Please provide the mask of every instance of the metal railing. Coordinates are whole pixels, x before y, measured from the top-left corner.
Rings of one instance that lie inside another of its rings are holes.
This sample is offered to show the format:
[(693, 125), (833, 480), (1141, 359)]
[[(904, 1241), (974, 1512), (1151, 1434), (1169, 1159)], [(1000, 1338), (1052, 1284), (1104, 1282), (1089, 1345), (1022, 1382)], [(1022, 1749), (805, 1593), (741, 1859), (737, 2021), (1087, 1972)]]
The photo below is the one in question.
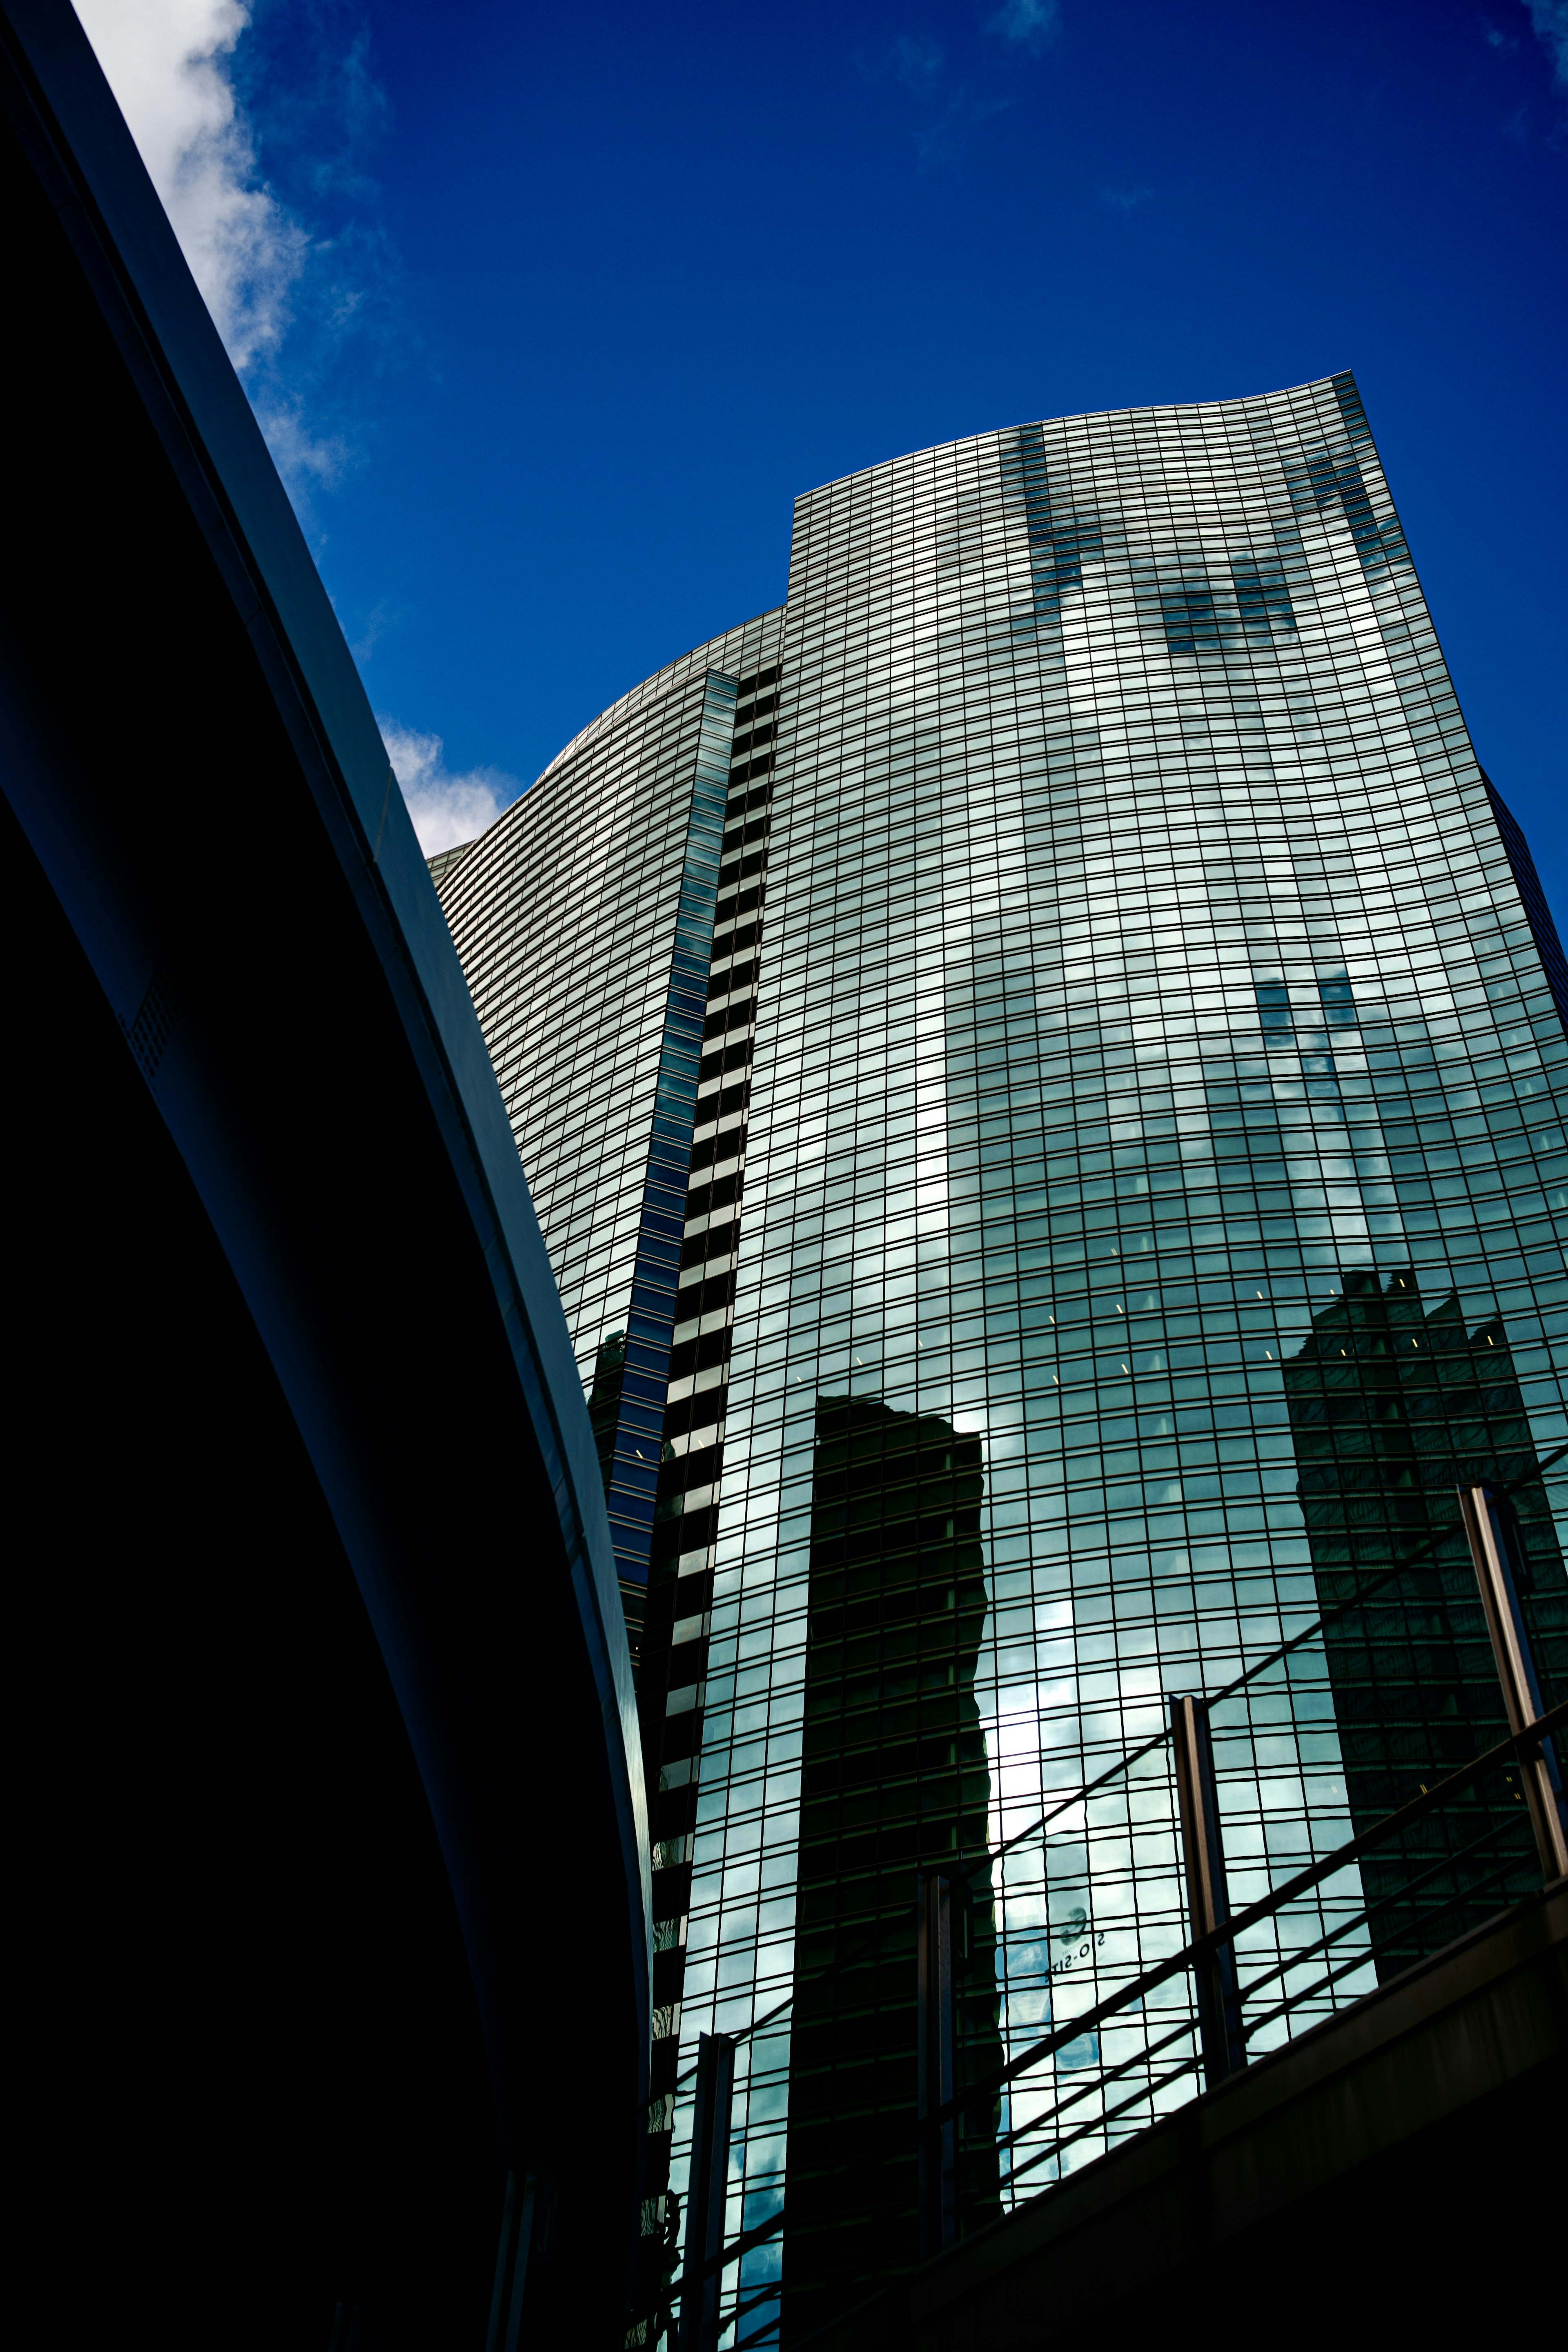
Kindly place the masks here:
[[(1245, 2066), (1247, 2042), (1344, 1974), (1367, 1968), (1364, 1949), (1257, 2015), (1249, 2013), (1256, 1996), (1364, 1926), (1378, 1909), (1409, 1894), (1415, 1881), (1347, 1915), (1331, 1930), (1249, 1979), (1241, 1974), (1236, 1948), (1246, 1935), (1320, 1885), (1405, 1832), (1493, 1774), (1527, 1771), (1542, 1761), (1553, 1731), (1568, 1718), (1568, 1702), (1563, 1702), (1279, 1885), (1235, 1914), (1225, 1912), (1184, 1947), (1041, 2038), (995, 2073), (964, 2089), (923, 2120), (928, 2136), (977, 2106), (995, 2104), (998, 2094), (1066, 2046), (1122, 2014), (1142, 2009), (1153, 1991), (1189, 1974), (1200, 1987), (1205, 1970), (1228, 1962), (1228, 1997), (1207, 2004), (1198, 1990), (1195, 2018), (1184, 2015), (1167, 2033), (1098, 2073), (1095, 2080), (1057, 2102), (1051, 2113), (1064, 2114), (1185, 2037), (1197, 2044), (1152, 2084), (1140, 2084), (1124, 2106), (1149, 2100), (1152, 2091), (1202, 2070), (1213, 2088)], [(1467, 1878), (1444, 1905), (1424, 1910), (1424, 1925), (1455, 1905), (1477, 1903), (1502, 1878), (1519, 1874), (1520, 1857), (1491, 1853), (1489, 1866)], [(1420, 1874), (1425, 1882), (1486, 1858), (1484, 1849), (1504, 1843), (1513, 1824), (1505, 1816)], [(1115, 2118), (1124, 2109), (1112, 2106), (1074, 2126), (1011, 2170), (1015, 2179)], [(994, 2140), (1000, 2148), (1041, 2127), (1037, 2117)]]
[[(1008, 2188), (1089, 2138), (1146, 2128), (1178, 2085), (1200, 2074), (1215, 2088), (1248, 2063), (1249, 2044), (1307, 2016), (1316, 2024), (1347, 1979), (1373, 1967), (1372, 1923), (1419, 1895), (1422, 1937), (1447, 1915), (1510, 1900), (1509, 1881), (1549, 1882), (1568, 1874), (1568, 1806), (1551, 1735), (1568, 1719), (1568, 1701), (1543, 1710), (1498, 1504), (1568, 1455), (1566, 1444), (1503, 1486), (1459, 1488), (1460, 1520), (1438, 1531), (1209, 1696), (1173, 1697), (1166, 1725), (991, 1849), (918, 1884), (916, 1949), (921, 2252), (931, 2255), (956, 2241), (956, 2170), (965, 2119), (999, 2101), (1071, 2043), (1136, 2016), (1160, 2014), (1151, 1997), (1189, 1983), (1181, 2014), (1134, 2033), (1135, 2046), (1026, 2119), (983, 2134), (999, 2156), (1020, 2151), (1003, 2177)], [(1510, 1729), (1508, 1736), (1234, 1913), (1226, 1891), (1209, 1718), (1214, 1709), (1376, 1598), (1462, 1533), (1468, 1542)], [(1168, 1743), (1172, 1745), (1190, 1940), (975, 2081), (956, 2088), (957, 2039), (948, 1922), (950, 1882), (973, 1882)], [(721, 2335), (778, 2294), (776, 2280), (722, 2309), (721, 2273), (784, 2228), (784, 2210), (722, 2244), (726, 2168), (714, 2156), (727, 2142), (735, 2047), (790, 2011), (798, 1990), (873, 1958), (893, 1934), (909, 1935), (908, 1914), (879, 1920), (822, 1969), (800, 1976), (792, 1993), (736, 2034), (701, 2036), (698, 2063), (675, 2086), (697, 2081), (699, 2105), (707, 2109), (687, 2205), (684, 2273), (656, 2323), (655, 2344), (679, 2311), (679, 2352), (714, 2352)], [(1393, 1889), (1345, 1909), (1321, 1933), (1268, 1956), (1247, 1952), (1245, 1939), (1365, 1860), (1393, 1848), (1496, 1775), (1528, 1815), (1536, 1868), (1531, 1869), (1510, 1806), (1461, 1822), (1460, 1843), (1435, 1855), (1421, 1851)], [(777, 2314), (754, 2336), (737, 2339), (734, 2352), (773, 2335)]]

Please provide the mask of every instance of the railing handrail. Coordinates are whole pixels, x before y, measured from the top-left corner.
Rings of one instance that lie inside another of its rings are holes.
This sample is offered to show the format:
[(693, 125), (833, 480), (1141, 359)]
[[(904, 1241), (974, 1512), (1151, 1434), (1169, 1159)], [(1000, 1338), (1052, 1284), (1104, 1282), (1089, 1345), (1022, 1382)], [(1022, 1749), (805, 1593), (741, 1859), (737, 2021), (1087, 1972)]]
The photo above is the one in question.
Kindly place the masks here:
[[(1324, 1628), (1365, 1605), (1382, 1589), (1421, 1565), (1450, 1539), (1466, 1532), (1463, 1520), (1432, 1533), (1411, 1555), (1379, 1571), (1363, 1590), (1328, 1611), (1204, 1700), (1210, 1709), (1234, 1696), (1259, 1675), (1321, 1634)], [(1034, 1822), (965, 1864), (961, 1852), (947, 1866), (946, 1874), (967, 1883), (1000, 1861), (1017, 1845), (1037, 1835), (1143, 1758), (1165, 1745), (1171, 1737), (1168, 1724), (1144, 1742), (1121, 1755), (1102, 1771), (1059, 1800)], [(881, 1920), (826, 1968), (799, 1978), (789, 1992), (763, 2015), (731, 2034), (736, 2042), (749, 2039), (792, 2008), (798, 1990), (838, 1973), (875, 1949), (889, 1935), (909, 1926), (906, 1914)], [(1496, 1483), (1495, 1492), (1509, 1496), (1540, 1479), (1568, 1454), (1566, 1443), (1510, 1481)], [(677, 2077), (671, 2091), (679, 2092), (695, 2080), (695, 2065)]]
[[(1347, 1600), (1321, 1613), (1312, 1622), (1258, 1659), (1215, 1693), (1204, 1695), (1204, 1704), (1211, 1709), (1231, 1697), (1261, 1675), (1320, 1634), (1325, 1627), (1364, 1606), (1380, 1590), (1425, 1562), (1451, 1538), (1466, 1535), (1463, 1519), (1431, 1533), (1414, 1552), (1376, 1573), (1367, 1585)], [(1108, 1769), (1052, 1806), (1036, 1821), (976, 1858), (968, 1867), (952, 1874), (968, 1878), (1003, 1858), (1014, 1846), (1038, 1833), (1062, 1812), (1072, 1808), (1120, 1772), (1164, 1744), (1170, 1736), (1169, 1726), (1122, 1756)], [(1543, 1477), (1546, 1471), (1568, 1454), (1567, 1443), (1510, 1481), (1497, 1483), (1495, 1492), (1509, 1496)]]
[[(1100, 2001), (1074, 2016), (995, 2072), (969, 2085), (916, 2124), (916, 2135), (933, 2131), (985, 2101), (1047, 2058), (1220, 1948), (1229, 1944), (1367, 1852), (1406, 1829), (1510, 1760), (1525, 1761), (1568, 1717), (1568, 1701), (1562, 1701), (1516, 1734), (1510, 1734), (1263, 1895)], [(765, 2221), (742, 2232), (706, 2261), (700, 2274), (704, 2279), (719, 2273), (784, 2229), (786, 2214), (783, 2206)], [(1057, 2151), (1059, 2142), (1010, 2168), (1009, 2179)], [(1000, 2136), (998, 2148), (1015, 2146), (1032, 2125), (1025, 2124)], [(1088, 2095), (1088, 2084), (1074, 2094), (1068, 2105)], [(1173, 2032), (1153, 2047), (1162, 2049), (1176, 2037)], [(1092, 2129), (1101, 2118), (1090, 2118), (1082, 2128)], [(679, 2300), (682, 2284), (676, 2283), (672, 2298)], [(1193, 2069), (1184, 2063), (1169, 2079)]]
[(986, 2098), (1104, 2020), (1237, 1938), (1366, 1852), (1406, 1828), (1512, 1758), (1523, 1762), (1568, 1716), (1568, 1701), (1563, 1701), (1516, 1735), (1511, 1734), (1264, 1895), (1100, 2003), (1080, 2013), (977, 2084), (972, 2084), (926, 2118), (923, 2128), (934, 2128)]

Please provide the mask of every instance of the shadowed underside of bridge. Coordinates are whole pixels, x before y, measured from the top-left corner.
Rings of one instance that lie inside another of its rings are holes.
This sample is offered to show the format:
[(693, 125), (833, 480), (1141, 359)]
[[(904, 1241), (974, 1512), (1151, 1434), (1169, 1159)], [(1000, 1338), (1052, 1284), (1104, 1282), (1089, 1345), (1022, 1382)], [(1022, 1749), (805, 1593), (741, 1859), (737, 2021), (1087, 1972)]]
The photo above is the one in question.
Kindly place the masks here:
[(649, 2020), (646, 1832), (630, 1670), (593, 1441), (560, 1305), (463, 975), (351, 657), (247, 405), (81, 30), (65, 0), (0, 0), (0, 189), (7, 231), (5, 420), (13, 463), (0, 587), (0, 959), (8, 1023), (5, 1478), (10, 1608), (16, 2299), (47, 2310), (50, 2334), (321, 2351), (342, 2304), (363, 2352), (471, 2352), (483, 2342), (507, 2171), (537, 2176), (548, 2215), (527, 2268), (530, 2345), (617, 2343), (636, 2234)]

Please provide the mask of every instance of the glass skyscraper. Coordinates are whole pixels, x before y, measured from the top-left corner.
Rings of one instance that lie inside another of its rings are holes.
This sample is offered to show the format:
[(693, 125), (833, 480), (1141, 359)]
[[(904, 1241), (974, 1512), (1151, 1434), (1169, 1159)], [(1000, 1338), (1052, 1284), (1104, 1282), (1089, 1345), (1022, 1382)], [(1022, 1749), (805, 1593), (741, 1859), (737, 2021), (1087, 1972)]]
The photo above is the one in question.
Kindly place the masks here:
[[(953, 1888), (959, 2079), (972, 2081), (1186, 1939), (1168, 1754), (1157, 1748), (1079, 1803), (1072, 1794), (1162, 1729), (1169, 1693), (1209, 1692), (1424, 1544), (1426, 1560), (1215, 1713), (1230, 1897), (1245, 1903), (1503, 1729), (1452, 1491), (1460, 1477), (1509, 1484), (1548, 1704), (1568, 1679), (1568, 1609), (1551, 1454), (1564, 1441), (1567, 975), (1521, 837), (1476, 761), (1351, 376), (1260, 398), (1028, 424), (874, 467), (797, 501), (785, 604), (675, 662), (595, 719), (476, 845), (445, 862), (439, 886), (493, 1055), (589, 1390), (634, 1639), (655, 1818), (656, 2016), (644, 2322), (687, 2182), (698, 2035), (737, 2037), (726, 2240), (758, 2234), (722, 2276), (726, 2345), (788, 2343), (917, 2258), (915, 1879), (941, 1869)], [(967, 2115), (955, 2179), (960, 2230), (977, 2228), (1195, 2087), (1163, 2082), (1153, 2045), (1184, 2023), (1184, 1984)], [(1391, 1900), (1321, 2000), (1349, 2000), (1466, 1921)], [(1038, 2117), (1070, 2082), (1089, 2128), (1064, 2153)], [(1150, 2048), (1109, 2100), (1097, 2074)], [(1326, 1889), (1317, 1921), (1376, 1894)]]

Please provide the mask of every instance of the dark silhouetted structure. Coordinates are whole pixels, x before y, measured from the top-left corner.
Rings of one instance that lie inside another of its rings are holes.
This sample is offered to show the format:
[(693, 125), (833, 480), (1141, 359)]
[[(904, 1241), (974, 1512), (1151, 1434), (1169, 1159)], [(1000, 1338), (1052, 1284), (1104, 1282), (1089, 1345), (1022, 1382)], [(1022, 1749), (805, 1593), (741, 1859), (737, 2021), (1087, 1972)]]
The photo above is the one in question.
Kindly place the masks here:
[[(1520, 1600), (1548, 1702), (1568, 1692), (1568, 1583), (1501, 1316), (1492, 1316), (1471, 1332), (1453, 1296), (1428, 1314), (1413, 1269), (1380, 1281), (1373, 1272), (1347, 1274), (1342, 1297), (1314, 1318), (1311, 1337), (1283, 1370), (1320, 1605), (1331, 1614), (1323, 1635), (1352, 1822), (1358, 1832), (1505, 1734), (1503, 1702), (1470, 1556), (1459, 1522), (1457, 1487), (1483, 1482), (1509, 1488)], [(1388, 1979), (1539, 1885), (1538, 1865), (1516, 1774), (1422, 1824), (1407, 1852), (1369, 1854), (1361, 1868), (1373, 1912), (1368, 1929), (1381, 1978)], [(1456, 1903), (1453, 1874), (1432, 1866), (1477, 1838), (1501, 1809), (1512, 1825), (1504, 1857), (1491, 1847), (1474, 1891)], [(1415, 1564), (1390, 1581), (1386, 1572), (1408, 1557)]]
[[(958, 2087), (997, 2070), (1002, 2061), (987, 1843), (991, 1781), (973, 1684), (987, 1602), (981, 1538), (983, 1444), (937, 1416), (896, 1412), (871, 1399), (826, 1395), (817, 1399), (790, 2112), (795, 2149), (785, 2312), (792, 2335), (821, 2324), (875, 2282), (913, 2266), (920, 2255), (915, 1875), (944, 1876), (949, 1893), (954, 2081)], [(947, 2196), (966, 2232), (1000, 2216), (994, 2105), (966, 2117)]]
[(0, 712), (11, 1086), (7, 1451), (17, 1766), (12, 1995), (30, 2084), (13, 2134), (25, 2199), (15, 2291), (61, 2332), (300, 2347), (482, 2346), (508, 2171), (535, 2219), (526, 2280), (531, 2345), (618, 2341), (637, 2222), (648, 2025), (646, 1833), (627, 1654), (592, 1436), (548, 1263), (456, 955), (353, 663), (246, 401), (78, 22), (65, 0), (6, 0), (0, 17), (10, 449)]

